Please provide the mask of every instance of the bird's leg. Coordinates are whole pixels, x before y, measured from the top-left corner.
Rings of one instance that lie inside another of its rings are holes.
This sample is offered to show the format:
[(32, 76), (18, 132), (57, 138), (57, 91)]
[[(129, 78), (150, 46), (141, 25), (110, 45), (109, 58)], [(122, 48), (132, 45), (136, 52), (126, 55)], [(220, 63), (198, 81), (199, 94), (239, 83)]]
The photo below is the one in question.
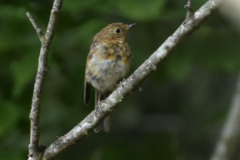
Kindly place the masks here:
[(98, 95), (97, 102), (97, 106), (100, 107), (101, 99), (101, 93), (99, 91), (98, 93), (97, 97)]

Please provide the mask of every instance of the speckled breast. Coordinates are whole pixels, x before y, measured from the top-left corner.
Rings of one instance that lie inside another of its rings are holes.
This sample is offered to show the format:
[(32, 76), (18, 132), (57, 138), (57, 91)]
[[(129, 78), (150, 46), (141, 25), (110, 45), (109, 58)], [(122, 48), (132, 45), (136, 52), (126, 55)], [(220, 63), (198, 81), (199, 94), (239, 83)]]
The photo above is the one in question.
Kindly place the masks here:
[(113, 91), (116, 87), (117, 82), (125, 77), (129, 70), (131, 62), (132, 56), (130, 48), (128, 44), (126, 43), (93, 43), (91, 47), (90, 53), (89, 53), (87, 61), (86, 73), (86, 77), (87, 81), (91, 83), (96, 89), (103, 93), (109, 91)]

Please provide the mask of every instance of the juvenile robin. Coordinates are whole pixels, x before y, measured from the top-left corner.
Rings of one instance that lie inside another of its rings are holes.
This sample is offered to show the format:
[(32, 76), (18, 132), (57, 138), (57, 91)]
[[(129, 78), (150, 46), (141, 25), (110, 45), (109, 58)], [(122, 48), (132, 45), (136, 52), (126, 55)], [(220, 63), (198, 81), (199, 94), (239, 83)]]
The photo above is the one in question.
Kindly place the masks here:
[[(87, 57), (86, 68), (85, 72), (84, 95), (84, 101), (85, 105), (88, 105), (90, 101), (90, 94), (91, 86), (95, 87), (95, 108), (99, 106), (101, 100), (106, 99), (113, 91), (117, 86), (117, 82), (125, 77), (129, 70), (132, 58), (133, 57), (131, 52), (130, 47), (126, 41), (126, 36), (128, 31), (134, 24), (129, 25), (121, 23), (112, 23), (104, 28), (98, 33), (94, 37), (93, 42), (90, 48), (90, 51)], [(107, 132), (110, 130), (110, 118), (108, 115), (94, 130), (96, 133), (102, 130), (102, 129)]]

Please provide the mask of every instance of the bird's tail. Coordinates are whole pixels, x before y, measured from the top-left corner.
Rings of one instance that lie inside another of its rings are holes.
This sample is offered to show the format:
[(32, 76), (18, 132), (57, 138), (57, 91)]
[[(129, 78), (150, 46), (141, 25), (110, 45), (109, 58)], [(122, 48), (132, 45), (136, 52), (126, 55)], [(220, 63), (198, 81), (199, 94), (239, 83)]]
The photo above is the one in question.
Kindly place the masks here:
[[(110, 116), (107, 116), (98, 126), (94, 128), (95, 133), (97, 133), (102, 130), (106, 131), (107, 132), (111, 131), (110, 130), (111, 123), (110, 120)], [(98, 107), (101, 100), (105, 100), (108, 96), (110, 94), (107, 94), (101, 95), (101, 93), (95, 89), (95, 108), (97, 108)]]

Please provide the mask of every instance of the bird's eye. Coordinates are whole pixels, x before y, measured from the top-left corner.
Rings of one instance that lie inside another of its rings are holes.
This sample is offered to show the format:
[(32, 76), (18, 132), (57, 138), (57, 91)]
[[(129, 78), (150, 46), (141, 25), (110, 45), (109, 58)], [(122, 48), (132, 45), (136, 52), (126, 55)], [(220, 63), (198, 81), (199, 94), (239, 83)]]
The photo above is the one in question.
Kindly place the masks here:
[(120, 29), (115, 29), (114, 33), (115, 32), (116, 33), (120, 33)]

